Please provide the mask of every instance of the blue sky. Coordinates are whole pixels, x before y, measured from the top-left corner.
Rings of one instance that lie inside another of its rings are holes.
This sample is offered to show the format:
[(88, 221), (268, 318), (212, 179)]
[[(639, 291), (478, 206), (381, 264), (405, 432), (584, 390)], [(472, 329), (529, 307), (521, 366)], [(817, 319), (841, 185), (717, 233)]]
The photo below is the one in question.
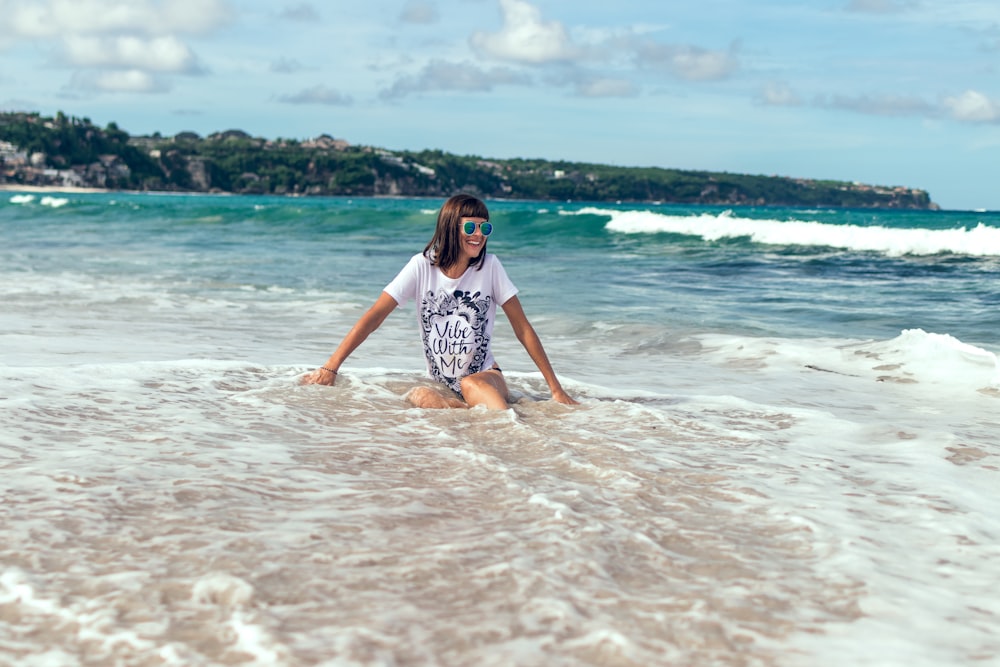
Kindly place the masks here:
[(617, 0), (609, 3), (584, 0), (312, 0), (0, 0), (0, 109), (68, 113), (103, 125), (113, 121), (132, 134), (240, 129), (262, 137), (308, 138), (325, 133), (351, 142), (393, 149), (433, 149), (490, 157), (528, 157), (831, 179), (923, 188), (944, 208), (1000, 210), (1000, 5), (996, 0)]

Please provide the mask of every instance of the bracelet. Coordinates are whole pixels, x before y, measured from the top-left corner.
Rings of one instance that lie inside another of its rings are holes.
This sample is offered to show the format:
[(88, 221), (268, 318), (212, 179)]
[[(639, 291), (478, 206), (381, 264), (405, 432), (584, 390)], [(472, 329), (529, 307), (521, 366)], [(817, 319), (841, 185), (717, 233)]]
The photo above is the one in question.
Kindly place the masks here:
[(338, 372), (332, 369), (322, 366), (321, 369), (329, 372), (335, 375), (338, 375)]

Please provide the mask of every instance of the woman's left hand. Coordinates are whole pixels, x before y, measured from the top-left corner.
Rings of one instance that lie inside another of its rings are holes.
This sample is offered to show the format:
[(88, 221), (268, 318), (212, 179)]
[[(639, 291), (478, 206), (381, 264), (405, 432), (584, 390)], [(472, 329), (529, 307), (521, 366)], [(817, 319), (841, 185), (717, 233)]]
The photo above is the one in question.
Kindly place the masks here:
[(335, 384), (337, 375), (334, 373), (324, 368), (320, 368), (315, 371), (306, 375), (301, 378), (300, 383), (304, 385), (313, 384), (318, 384), (332, 386)]
[(560, 389), (552, 392), (552, 399), (562, 404), (569, 405), (578, 405), (579, 403), (571, 397), (564, 391), (564, 390)]

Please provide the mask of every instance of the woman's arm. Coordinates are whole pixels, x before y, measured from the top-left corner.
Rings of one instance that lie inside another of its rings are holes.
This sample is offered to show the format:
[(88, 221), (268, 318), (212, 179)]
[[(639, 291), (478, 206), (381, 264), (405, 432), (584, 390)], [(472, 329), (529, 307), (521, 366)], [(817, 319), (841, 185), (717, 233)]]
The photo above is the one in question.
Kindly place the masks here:
[(518, 298), (514, 296), (504, 303), (502, 307), (518, 339), (524, 347), (542, 374), (550, 389), (553, 400), (570, 406), (578, 403), (564, 391), (550, 363), (539, 338), (526, 316)]
[(383, 291), (374, 304), (357, 322), (345, 337), (324, 366), (303, 378), (303, 384), (315, 384), (334, 385), (336, 378), (336, 372), (351, 353), (366, 340), (369, 335), (379, 328), (386, 318), (398, 305), (394, 298), (387, 293)]

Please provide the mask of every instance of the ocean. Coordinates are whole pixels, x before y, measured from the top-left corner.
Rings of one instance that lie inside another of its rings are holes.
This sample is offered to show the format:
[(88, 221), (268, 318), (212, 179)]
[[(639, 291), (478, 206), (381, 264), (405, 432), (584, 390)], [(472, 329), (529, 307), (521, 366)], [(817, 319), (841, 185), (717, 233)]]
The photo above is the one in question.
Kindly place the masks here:
[(427, 379), (412, 304), (398, 311), (345, 363), (336, 387), (300, 385), (432, 233), (439, 200), (5, 192), (0, 195), (0, 665), (116, 665), (797, 666), (978, 666), (1000, 662), (1000, 213), (766, 208), (492, 201), (489, 249), (501, 258), (564, 386), (580, 406), (557, 405), (501, 314), (493, 347), (516, 399), (509, 411), (415, 409), (402, 396)]

